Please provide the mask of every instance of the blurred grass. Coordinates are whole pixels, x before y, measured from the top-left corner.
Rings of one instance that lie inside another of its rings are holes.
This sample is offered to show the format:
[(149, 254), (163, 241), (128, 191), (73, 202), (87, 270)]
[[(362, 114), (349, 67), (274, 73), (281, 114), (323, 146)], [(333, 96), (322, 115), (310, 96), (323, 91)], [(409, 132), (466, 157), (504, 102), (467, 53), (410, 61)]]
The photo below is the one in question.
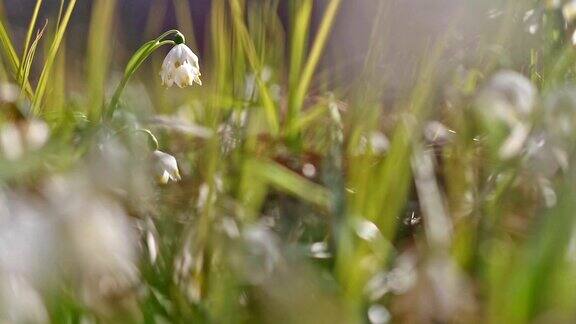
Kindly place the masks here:
[(110, 54), (110, 49), (102, 45), (107, 43), (107, 38), (113, 31), (116, 1), (113, 0), (94, 1), (90, 23), (87, 50), (88, 55), (87, 62), (88, 69), (87, 74), (87, 88), (90, 92), (88, 97), (87, 110), (87, 114), (92, 119), (97, 119), (105, 102), (104, 96), (109, 66)]
[(62, 20), (58, 19), (58, 28), (57, 28), (48, 53), (45, 60), (32, 101), (32, 113), (35, 115), (41, 113), (41, 105), (46, 92), (46, 87), (52, 72), (52, 68), (67, 27), (69, 21), (75, 6), (77, 0), (70, 0), (62, 18)]
[[(474, 111), (476, 95), (495, 70), (512, 67), (524, 73), (538, 86), (541, 96), (527, 122), (532, 133), (554, 131), (555, 125), (544, 125), (546, 99), (556, 88), (574, 84), (576, 56), (558, 9), (547, 9), (527, 0), (500, 4), (501, 17), (481, 35), (480, 47), (466, 67), (445, 72), (454, 30), (430, 41), (413, 72), (415, 81), (393, 101), (383, 89), (392, 79), (384, 77), (379, 69), (395, 39), (386, 26), (397, 3), (379, 3), (369, 38), (371, 43), (360, 67), (343, 85), (334, 83), (339, 65), (321, 64), (344, 1), (293, 0), (288, 2), (288, 27), (282, 26), (279, 1), (214, 0), (211, 7), (206, 50), (200, 56), (204, 87), (196, 89), (162, 89), (154, 63), (161, 55), (156, 40), (144, 44), (126, 64), (120, 89), (111, 99), (108, 90), (118, 86), (114, 74), (119, 27), (118, 0), (97, 0), (92, 3), (85, 58), (72, 58), (66, 46), (68, 26), (77, 1), (62, 2), (59, 16), (44, 29), (36, 24), (43, 1), (37, 1), (26, 31), (21, 59), (16, 53), (7, 20), (0, 21), (3, 66), (2, 83), (16, 83), (30, 95), (31, 103), (20, 97), (18, 104), (32, 106), (33, 117), (47, 119), (53, 135), (48, 147), (15, 161), (0, 157), (0, 180), (3, 186), (35, 189), (48, 175), (62, 173), (82, 162), (97, 143), (90, 129), (114, 129), (116, 137), (128, 126), (148, 127), (156, 133), (162, 148), (176, 155), (185, 179), (180, 183), (154, 189), (153, 212), (131, 211), (131, 216), (153, 227), (159, 246), (158, 261), (140, 260), (142, 294), (138, 296), (137, 310), (108, 317), (83, 305), (80, 297), (69, 288), (46, 298), (52, 322), (73, 323), (89, 318), (105, 322), (309, 323), (462, 322), (519, 323), (538, 322), (572, 322), (576, 317), (575, 293), (562, 285), (574, 287), (574, 198), (573, 141), (565, 149), (569, 163), (548, 178), (558, 201), (550, 208), (538, 194), (541, 174), (530, 169), (528, 153), (511, 161), (502, 161), (489, 133), (494, 130), (483, 123)], [(514, 60), (519, 17), (534, 5), (543, 16), (541, 47), (520, 44), (523, 59)], [(202, 126), (212, 131), (212, 137), (155, 127), (150, 121), (159, 113), (171, 115), (188, 126)], [(198, 48), (188, 2), (173, 0), (177, 24), (193, 50)], [(154, 1), (144, 34), (161, 35), (162, 17), (171, 6)], [(433, 141), (425, 134), (430, 121), (441, 121), (450, 131), (445, 144)], [(149, 54), (155, 56), (150, 69), (138, 70)], [(71, 59), (81, 61), (84, 71), (70, 71)], [(2, 116), (2, 126), (13, 121), (12, 116)], [(36, 53), (42, 42), (49, 51)], [(80, 80), (80, 86), (70, 87), (71, 80)], [(317, 27), (312, 21), (321, 8)], [(576, 101), (564, 105), (576, 110)], [(414, 259), (408, 269), (402, 264)]]

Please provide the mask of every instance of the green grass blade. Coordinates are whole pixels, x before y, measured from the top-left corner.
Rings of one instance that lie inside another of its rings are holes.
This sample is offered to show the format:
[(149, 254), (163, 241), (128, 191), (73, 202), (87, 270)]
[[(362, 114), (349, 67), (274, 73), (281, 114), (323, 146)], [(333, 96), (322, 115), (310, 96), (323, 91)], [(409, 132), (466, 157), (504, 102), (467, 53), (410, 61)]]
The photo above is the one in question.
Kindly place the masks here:
[(100, 110), (103, 106), (104, 100), (105, 86), (111, 50), (106, 46), (102, 46), (110, 36), (112, 29), (116, 4), (116, 0), (98, 0), (93, 5), (93, 10), (90, 25), (90, 32), (88, 40), (87, 59), (88, 71), (87, 82), (89, 94), (88, 99), (88, 108), (89, 116), (92, 120), (101, 114)]
[(325, 188), (306, 179), (283, 166), (271, 161), (254, 159), (249, 162), (252, 171), (255, 177), (279, 189), (292, 194), (301, 199), (327, 209), (329, 208), (330, 200), (330, 192)]
[(234, 29), (239, 41), (245, 52), (249, 63), (254, 72), (256, 77), (256, 81), (260, 95), (261, 102), (264, 107), (271, 133), (274, 135), (278, 134), (279, 130), (279, 122), (278, 111), (268, 88), (261, 78), (260, 73), (262, 70), (262, 64), (243, 20), (243, 12), (240, 4), (238, 0), (232, 0), (231, 3), (232, 18)]
[[(23, 62), (27, 59), (28, 55), (30, 43), (36, 23), (39, 11), (43, 2), (42, 0), (37, 0), (32, 16), (30, 20), (26, 36), (22, 54), (21, 61)], [(19, 71), (18, 75), (19, 79), (19, 83), (23, 84), (22, 79), (22, 75), (25, 64), (23, 64), (19, 67)]]
[(32, 107), (32, 113), (36, 115), (40, 113), (43, 98), (46, 92), (46, 89), (54, 62), (66, 30), (69, 21), (77, 0), (70, 0), (69, 3), (57, 30), (53, 41), (51, 45), (40, 76), (35, 94), (34, 95)]
[(315, 72), (330, 34), (334, 22), (341, 4), (341, 0), (332, 0), (329, 4), (323, 18), (311, 49), (310, 54), (303, 70), (293, 97), (290, 110), (296, 117), (303, 104), (308, 90), (309, 89)]
[[(1, 20), (0, 23), (0, 41), (1, 47), (3, 54), (7, 59), (9, 64), (9, 69), (15, 80), (17, 80), (20, 67), (20, 60), (17, 55), (10, 37), (4, 24)], [(33, 93), (32, 88), (26, 80), (26, 85), (25, 90), (27, 95), (31, 98)]]
[(23, 58), (20, 70), (19, 79), (20, 77), (19, 84), (23, 91), (28, 83), (28, 79), (38, 44), (43, 35), (44, 32), (47, 26), (47, 21), (42, 28), (37, 34), (34, 40), (30, 46), (26, 51), (26, 56)]
[(10, 64), (10, 68), (15, 76), (19, 71), (20, 61), (17, 55), (12, 42), (5, 27), (3, 22), (0, 20), (0, 41), (2, 46), (2, 50), (4, 55), (8, 60)]
[(290, 52), (289, 85), (289, 99), (287, 121), (287, 127), (290, 129), (293, 122), (297, 119), (299, 111), (294, 101), (300, 79), (307, 48), (308, 35), (313, 5), (313, 1), (303, 0), (291, 2), (293, 7), (292, 10), (294, 16), (291, 21)]

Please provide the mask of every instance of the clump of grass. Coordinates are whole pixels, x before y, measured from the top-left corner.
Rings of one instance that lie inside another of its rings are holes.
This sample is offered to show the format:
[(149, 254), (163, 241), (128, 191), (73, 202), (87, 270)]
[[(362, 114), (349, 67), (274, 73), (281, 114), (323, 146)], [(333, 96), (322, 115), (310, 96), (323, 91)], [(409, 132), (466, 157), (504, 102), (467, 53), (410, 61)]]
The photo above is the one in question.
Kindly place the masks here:
[[(576, 124), (574, 21), (568, 7), (528, 2), (474, 4), (479, 10), (493, 5), (491, 24), (478, 36), (480, 49), (457, 68), (445, 63), (454, 59), (446, 49), (454, 40), (453, 30), (428, 43), (409, 87), (390, 101), (379, 67), (394, 44), (387, 25), (394, 4), (379, 3), (362, 68), (343, 85), (322, 80), (337, 77), (339, 65), (321, 64), (343, 1), (289, 1), (287, 26), (281, 25), (280, 1), (213, 0), (206, 49), (199, 59), (181, 47), (159, 66), (164, 45), (197, 47), (187, 1), (174, 1), (179, 30), (148, 30), (160, 36), (141, 45), (125, 63), (119, 60), (111, 43), (122, 32), (113, 22), (120, 19), (117, 0), (95, 0), (92, 6), (84, 63), (86, 75), (67, 70), (66, 32), (77, 1), (61, 1), (60, 13), (43, 25), (37, 21), (46, 3), (37, 0), (18, 56), (7, 20), (0, 20), (2, 55), (0, 99), (0, 322), (272, 322), (301, 323), (472, 322), (521, 323), (537, 321), (570, 322), (576, 318), (574, 264), (574, 140)], [(165, 83), (189, 87), (195, 80), (200, 86), (178, 89), (162, 87), (160, 73)], [(539, 39), (538, 47), (524, 45), (529, 36)], [(119, 81), (111, 68), (124, 65)], [(80, 84), (67, 88), (68, 76)], [(150, 15), (149, 29), (159, 23)]]

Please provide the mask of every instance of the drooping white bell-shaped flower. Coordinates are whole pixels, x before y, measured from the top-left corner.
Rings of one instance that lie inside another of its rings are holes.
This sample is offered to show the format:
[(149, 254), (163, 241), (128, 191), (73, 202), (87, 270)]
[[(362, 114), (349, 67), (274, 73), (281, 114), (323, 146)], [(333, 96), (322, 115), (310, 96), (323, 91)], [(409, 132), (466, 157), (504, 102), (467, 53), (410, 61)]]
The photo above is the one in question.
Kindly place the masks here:
[(177, 161), (172, 155), (156, 150), (152, 153), (153, 155), (154, 161), (158, 179), (160, 183), (165, 184), (170, 181), (177, 181), (182, 180), (178, 168)]
[(163, 84), (170, 88), (174, 83), (181, 88), (183, 87), (190, 86), (195, 82), (200, 85), (202, 85), (200, 78), (201, 75), (199, 65), (198, 58), (189, 47), (182, 43), (174, 46), (166, 56), (163, 62), (160, 74)]
[(514, 71), (504, 70), (495, 74), (478, 94), (475, 107), (487, 136), (487, 141), (498, 150), (498, 157), (504, 160), (519, 156), (524, 148), (532, 127), (532, 122), (534, 110), (538, 102), (538, 93), (536, 88), (528, 78)]

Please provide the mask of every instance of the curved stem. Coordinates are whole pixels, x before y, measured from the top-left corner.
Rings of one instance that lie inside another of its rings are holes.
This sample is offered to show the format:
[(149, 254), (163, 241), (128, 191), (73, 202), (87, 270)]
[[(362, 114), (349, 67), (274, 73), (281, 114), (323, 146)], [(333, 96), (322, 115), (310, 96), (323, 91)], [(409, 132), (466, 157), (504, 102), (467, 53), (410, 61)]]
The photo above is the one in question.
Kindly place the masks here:
[(116, 89), (112, 98), (104, 114), (104, 118), (111, 118), (117, 107), (121, 95), (128, 82), (133, 75), (138, 69), (143, 62), (147, 59), (149, 55), (161, 46), (170, 44), (174, 46), (175, 42), (171, 40), (160, 41), (161, 39), (175, 32), (173, 31), (169, 31), (163, 34), (158, 38), (157, 37), (156, 43), (139, 55), (134, 65), (130, 69), (126, 71), (120, 83)]
[(155, 151), (159, 149), (159, 143), (157, 139), (153, 133), (149, 130), (140, 128), (133, 131), (137, 132), (141, 132), (144, 133), (148, 136), (152, 143), (154, 147), (153, 146), (153, 151)]
[(155, 39), (159, 42), (163, 39), (171, 34), (178, 34), (181, 32), (175, 29), (173, 29), (168, 31), (167, 31)]

